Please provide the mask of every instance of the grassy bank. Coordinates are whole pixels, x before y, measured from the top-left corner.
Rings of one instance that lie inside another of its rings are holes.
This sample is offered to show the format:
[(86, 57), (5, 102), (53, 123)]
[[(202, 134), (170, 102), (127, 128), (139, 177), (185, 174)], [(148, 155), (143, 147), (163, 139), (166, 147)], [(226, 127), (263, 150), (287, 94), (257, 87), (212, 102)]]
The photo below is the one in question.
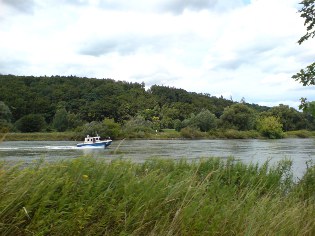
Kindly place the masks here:
[(315, 131), (301, 130), (297, 130), (299, 131), (289, 131), (285, 132), (285, 137), (288, 138), (314, 138), (315, 136)]
[(291, 181), (290, 162), (284, 161), (273, 167), (268, 167), (267, 163), (260, 167), (256, 165), (246, 165), (232, 160), (206, 159), (199, 162), (190, 163), (186, 161), (154, 160), (140, 164), (120, 160), (108, 162), (86, 157), (50, 164), (37, 163), (37, 165), (23, 169), (7, 166), (3, 163), (0, 169), (0, 235), (167, 235), (315, 235), (315, 205), (314, 200), (315, 180), (314, 169), (310, 168), (304, 178), (298, 184)]
[[(178, 132), (172, 129), (166, 129), (162, 131), (157, 133), (146, 133), (142, 132), (129, 134), (124, 136), (118, 137), (118, 139), (125, 139), (123, 138), (132, 139), (187, 139), (264, 139), (259, 132), (254, 130), (248, 131), (241, 131), (229, 129), (227, 130), (218, 130), (207, 132), (203, 132), (192, 130), (187, 129), (181, 132)], [(41, 133), (12, 133), (0, 134), (0, 140), (11, 141), (75, 141), (82, 140), (83, 136), (75, 132), (43, 132)], [(284, 137), (287, 138), (315, 138), (315, 131), (300, 130), (298, 131), (291, 131), (285, 132)]]
[[(258, 138), (262, 138), (260, 134), (256, 131), (245, 131), (229, 130), (206, 132), (195, 131), (186, 130), (182, 132), (178, 132), (172, 129), (166, 129), (162, 131), (157, 133), (147, 133), (141, 132), (123, 135), (123, 136), (117, 138), (119, 139), (127, 138), (128, 139), (157, 139), (161, 140), (166, 139), (243, 139)], [(2, 139), (6, 141), (68, 141), (81, 140), (84, 138), (80, 134), (73, 132), (62, 132), (40, 133), (12, 133), (0, 134), (0, 141)]]

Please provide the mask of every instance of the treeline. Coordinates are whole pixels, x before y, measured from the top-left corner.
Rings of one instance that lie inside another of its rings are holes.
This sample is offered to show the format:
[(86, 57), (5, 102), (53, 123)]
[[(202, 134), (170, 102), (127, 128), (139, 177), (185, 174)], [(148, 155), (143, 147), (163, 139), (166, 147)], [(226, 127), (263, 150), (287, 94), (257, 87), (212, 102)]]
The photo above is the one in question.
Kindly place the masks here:
[(146, 91), (144, 83), (133, 83), (108, 79), (83, 78), (74, 76), (57, 76), (45, 77), (0, 75), (0, 130), (5, 131), (16, 132), (61, 131), (75, 131), (83, 133), (99, 132), (104, 135), (109, 135), (113, 137), (138, 135), (159, 131), (163, 129), (174, 129), (185, 132), (208, 132), (219, 129), (252, 130), (258, 130), (270, 137), (281, 137), (283, 131), (306, 129), (314, 130), (314, 121), (312, 116), (306, 112), (302, 113), (286, 105), (281, 105), (271, 108), (254, 104), (249, 104), (244, 101), (236, 102), (207, 94), (190, 93), (182, 89), (154, 85)]

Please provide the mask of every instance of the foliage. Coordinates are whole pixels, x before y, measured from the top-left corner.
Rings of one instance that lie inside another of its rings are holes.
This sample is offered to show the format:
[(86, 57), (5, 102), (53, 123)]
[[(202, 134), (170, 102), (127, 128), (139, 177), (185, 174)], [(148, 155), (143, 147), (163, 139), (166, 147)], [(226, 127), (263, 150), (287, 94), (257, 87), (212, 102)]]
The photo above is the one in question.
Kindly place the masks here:
[(137, 116), (132, 118), (124, 124), (123, 129), (123, 133), (124, 131), (125, 135), (131, 135), (135, 133), (143, 133), (141, 134), (148, 133), (152, 133), (153, 131), (152, 126), (152, 122), (144, 119), (145, 118), (141, 116)]
[(250, 164), (246, 165), (232, 159), (224, 160), (212, 158), (194, 162), (186, 160), (175, 161), (154, 159), (141, 164), (118, 160), (109, 162), (86, 157), (68, 161), (57, 162), (51, 164), (39, 162), (34, 166), (22, 168), (0, 164), (0, 187), (1, 191), (0, 206), (0, 235), (7, 235), (139, 235), (315, 235), (314, 212), (315, 203), (309, 199), (314, 188), (305, 188), (307, 186), (312, 187), (315, 178), (306, 177), (307, 181), (302, 180), (300, 185), (292, 180), (291, 163), (285, 160), (274, 166), (269, 166), (268, 162), (261, 165)]
[(4, 120), (8, 122), (11, 122), (12, 114), (9, 107), (4, 103), (5, 102), (0, 101), (0, 120)]
[(285, 133), (285, 137), (303, 138), (308, 138), (315, 137), (315, 132), (313, 131), (303, 130), (300, 130), (296, 131), (289, 131)]
[(302, 105), (303, 112), (308, 113), (314, 117), (315, 117), (315, 101), (307, 102), (307, 99), (305, 98), (301, 98), (301, 107)]
[(84, 123), (84, 121), (80, 119), (79, 115), (78, 114), (70, 113), (68, 111), (67, 116), (67, 121), (68, 125), (67, 129), (70, 130), (75, 130), (75, 128), (76, 128), (83, 125)]
[[(301, 44), (306, 41), (310, 38), (314, 38), (315, 34), (314, 25), (315, 27), (315, 0), (304, 0), (300, 3), (303, 7), (298, 11), (302, 14), (299, 15), (304, 19), (304, 26), (306, 26), (306, 30), (307, 30), (306, 34), (301, 37), (297, 43)], [(306, 67), (305, 69), (301, 69), (298, 73), (292, 76), (293, 79), (300, 82), (304, 86), (315, 85), (315, 62)], [(302, 97), (302, 102), (301, 107), (303, 107), (303, 103), (303, 99)]]
[(209, 132), (209, 138), (226, 139), (252, 139), (261, 138), (261, 136), (258, 131), (254, 130), (245, 131), (241, 131), (233, 129), (217, 129), (219, 130), (214, 130)]
[(213, 114), (208, 110), (203, 109), (203, 110), (196, 115), (192, 114), (191, 114), (190, 118), (186, 119), (180, 124), (179, 124), (177, 120), (176, 126), (175, 130), (180, 130), (181, 128), (188, 127), (192, 127), (199, 130), (203, 132), (206, 132), (216, 128), (217, 126), (217, 119), (215, 115)]
[(174, 129), (179, 132), (182, 128), (183, 128), (182, 123), (179, 119), (175, 119), (177, 120), (174, 120)]
[(298, 73), (292, 76), (293, 79), (297, 81), (298, 81), (303, 84), (303, 86), (315, 85), (315, 62), (306, 67), (305, 69), (301, 69)]
[[(26, 115), (35, 114), (43, 116), (47, 125), (47, 131), (68, 131), (79, 130), (85, 123), (102, 122), (105, 118), (112, 119), (123, 127), (125, 132), (135, 134), (141, 132), (141, 136), (145, 136), (153, 131), (168, 128), (179, 130), (189, 125), (204, 131), (214, 130), (218, 126), (225, 128), (243, 130), (253, 129), (256, 113), (267, 112), (271, 109), (254, 104), (247, 104), (244, 99), (242, 105), (236, 105), (233, 101), (205, 94), (188, 92), (183, 89), (154, 85), (146, 91), (144, 84), (116, 81), (108, 79), (83, 78), (72, 76), (65, 77), (61, 76), (42, 77), (26, 76), (0, 75), (1, 92), (0, 98), (12, 113), (11, 120), (12, 124)], [(307, 115), (302, 113), (287, 121), (284, 126), (285, 130), (300, 129), (315, 129), (314, 119)], [(145, 130), (129, 129), (127, 124), (139, 116), (143, 117), (147, 124)], [(215, 118), (221, 117), (218, 125)]]
[(52, 122), (53, 127), (58, 131), (61, 132), (66, 131), (68, 127), (68, 114), (65, 108), (61, 108), (57, 110)]
[(15, 125), (18, 130), (22, 132), (38, 132), (43, 131), (46, 126), (46, 124), (45, 120), (43, 116), (39, 114), (30, 114), (24, 116), (20, 119), (17, 121)]
[(163, 105), (160, 112), (161, 120), (161, 128), (174, 128), (174, 122), (176, 119), (180, 119), (183, 118), (183, 114), (181, 114), (180, 109), (173, 104), (167, 104)]
[(103, 121), (103, 126), (104, 124), (107, 130), (107, 135), (114, 139), (119, 137), (121, 133), (121, 128), (120, 124), (115, 122), (114, 119), (105, 118)]
[[(291, 129), (293, 130), (302, 129), (315, 130), (314, 122), (315, 118), (315, 101), (307, 101), (307, 98), (303, 98), (303, 97), (300, 99), (301, 103), (299, 106), (299, 109), (303, 111), (303, 113), (298, 113), (298, 116), (303, 117), (301, 118), (305, 121), (303, 122), (300, 121), (302, 120), (295, 120), (294, 124), (293, 124), (295, 129)], [(296, 124), (300, 124), (298, 125), (296, 125)]]
[(117, 123), (112, 119), (105, 118), (103, 121), (103, 122), (94, 121), (86, 124), (80, 127), (78, 127), (77, 131), (80, 132), (83, 137), (87, 135), (93, 136), (98, 134), (99, 135), (104, 138), (106, 137), (110, 137), (114, 139), (119, 137), (120, 133), (120, 125)]
[[(161, 122), (162, 128), (172, 128), (173, 124), (172, 120), (178, 119), (182, 121), (192, 113), (198, 113), (204, 108), (216, 114), (222, 113), (225, 106), (233, 104), (231, 101), (206, 94), (201, 94), (191, 93), (184, 90), (154, 85), (146, 92), (144, 84), (134, 83), (130, 83), (123, 81), (116, 81), (109, 79), (82, 78), (74, 76), (65, 77), (61, 76), (42, 77), (26, 76), (0, 75), (0, 82), (1, 86), (0, 101), (2, 101), (9, 107), (15, 107), (12, 111), (12, 121), (14, 122), (26, 115), (31, 114), (43, 114), (47, 123), (51, 124), (56, 113), (62, 104), (68, 113), (77, 115), (79, 119), (89, 122), (94, 121), (101, 121), (105, 118), (113, 118), (116, 122), (123, 123), (133, 117), (139, 115), (143, 116), (147, 120), (151, 121), (153, 116), (159, 117)], [(146, 111), (152, 112), (146, 115)]]
[(13, 130), (13, 126), (11, 122), (12, 114), (9, 108), (4, 102), (0, 101), (0, 132), (3, 133), (10, 132), (8, 131)]
[(14, 131), (14, 127), (13, 124), (3, 119), (0, 119), (0, 133), (6, 133), (12, 131)]
[(277, 106), (275, 106), (271, 108), (268, 112), (263, 113), (263, 115), (267, 116), (271, 116), (278, 117), (283, 127), (283, 131), (289, 131), (303, 129), (306, 122), (302, 123), (301, 120), (305, 119), (305, 117), (303, 117), (303, 113), (299, 112), (293, 108), (291, 106), (291, 108), (287, 105), (280, 104)]
[(304, 5), (303, 6), (299, 11), (301, 14), (300, 16), (305, 19), (304, 25), (306, 26), (307, 32), (304, 36), (302, 36), (298, 42), (299, 44), (303, 44), (302, 43), (310, 38), (314, 38), (315, 34), (314, 25), (315, 27), (315, 0), (303, 0), (300, 4)]
[(217, 119), (214, 114), (213, 114), (208, 110), (203, 110), (195, 116), (194, 119), (193, 123), (195, 123), (195, 124), (202, 132), (206, 132), (216, 128), (217, 126)]
[(268, 116), (270, 117), (265, 117), (258, 119), (257, 124), (257, 130), (262, 133), (263, 136), (273, 139), (283, 138), (282, 124), (280, 123), (279, 119), (273, 116)]
[(189, 127), (182, 128), (180, 131), (180, 133), (182, 137), (191, 139), (200, 138), (204, 136), (200, 131), (199, 129), (194, 127), (188, 126)]
[(225, 128), (232, 128), (238, 130), (250, 130), (254, 128), (256, 118), (256, 114), (254, 110), (245, 104), (241, 103), (237, 103), (225, 108), (223, 113), (221, 117), (220, 118), (221, 122), (221, 126)]

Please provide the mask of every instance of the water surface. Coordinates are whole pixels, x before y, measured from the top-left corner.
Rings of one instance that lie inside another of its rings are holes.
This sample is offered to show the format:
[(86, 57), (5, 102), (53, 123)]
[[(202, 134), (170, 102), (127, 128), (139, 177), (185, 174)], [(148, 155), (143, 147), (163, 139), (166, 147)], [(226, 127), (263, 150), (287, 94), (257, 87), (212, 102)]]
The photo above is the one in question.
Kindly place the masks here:
[[(85, 149), (76, 147), (76, 142), (62, 141), (10, 141), (0, 143), (0, 160), (4, 160), (10, 162), (22, 162), (27, 165), (43, 157), (45, 161), (54, 161), (62, 159), (70, 159), (85, 155), (88, 155), (96, 158), (113, 159), (119, 158), (128, 159), (135, 161), (143, 161), (149, 158), (158, 157), (177, 159), (183, 158), (192, 159), (198, 159), (206, 157), (215, 157), (226, 158), (232, 156), (246, 163), (262, 163), (269, 159), (271, 163), (275, 163), (285, 158), (293, 161), (293, 169), (296, 176), (302, 176), (306, 167), (306, 161), (315, 159), (315, 139), (292, 139), (270, 140), (261, 140), (249, 139), (247, 140), (134, 140), (114, 141), (108, 149), (93, 148)], [(118, 150), (117, 154), (112, 154), (114, 150)]]

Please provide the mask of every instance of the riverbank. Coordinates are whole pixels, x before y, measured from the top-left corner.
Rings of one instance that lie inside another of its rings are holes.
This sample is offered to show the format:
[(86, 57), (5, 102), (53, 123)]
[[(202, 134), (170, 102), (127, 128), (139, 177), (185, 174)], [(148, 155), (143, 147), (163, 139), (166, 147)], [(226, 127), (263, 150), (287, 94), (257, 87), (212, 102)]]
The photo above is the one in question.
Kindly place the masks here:
[(1, 235), (110, 235), (315, 235), (315, 203), (314, 199), (315, 169), (311, 167), (298, 184), (293, 181), (290, 174), (290, 161), (284, 161), (275, 166), (269, 167), (267, 163), (261, 166), (243, 164), (230, 159), (226, 161), (211, 158), (196, 162), (161, 160), (151, 160), (142, 164), (119, 160), (108, 162), (87, 157), (47, 164), (40, 161), (35, 166), (22, 169), (0, 164), (0, 231)]
[[(142, 134), (144, 133), (130, 135), (126, 138), (131, 139), (150, 139), (155, 140), (172, 139), (265, 139), (256, 131), (246, 131), (228, 130), (224, 130), (208, 132), (196, 132), (187, 134), (183, 133), (170, 129), (166, 129), (161, 132)], [(10, 133), (0, 134), (0, 141), (64, 141), (80, 141), (83, 139), (82, 135), (75, 132), (37, 132), (35, 133)], [(300, 130), (298, 131), (289, 131), (284, 133), (284, 138), (315, 138), (315, 131)], [(123, 139), (126, 137), (120, 137), (117, 139)]]

